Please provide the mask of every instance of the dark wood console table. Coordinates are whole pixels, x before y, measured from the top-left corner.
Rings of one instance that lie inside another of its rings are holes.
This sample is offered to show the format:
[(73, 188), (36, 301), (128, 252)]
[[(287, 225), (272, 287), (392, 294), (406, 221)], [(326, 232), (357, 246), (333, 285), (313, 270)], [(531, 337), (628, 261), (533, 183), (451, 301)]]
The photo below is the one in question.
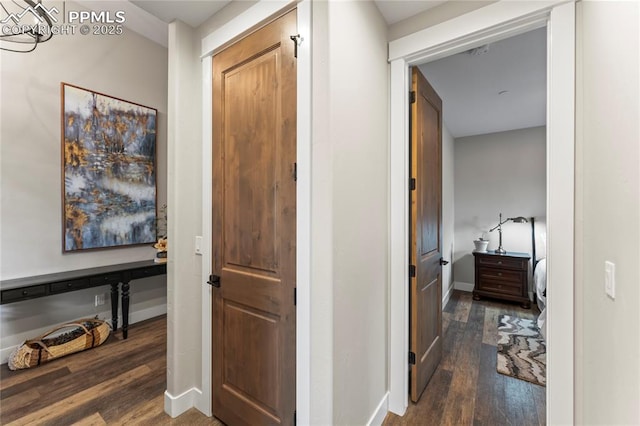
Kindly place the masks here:
[(42, 297), (106, 285), (111, 285), (112, 330), (117, 330), (119, 284), (122, 284), (123, 338), (126, 339), (128, 335), (129, 303), (130, 280), (166, 274), (166, 264), (150, 260), (71, 271), (0, 281), (0, 304), (12, 303)]

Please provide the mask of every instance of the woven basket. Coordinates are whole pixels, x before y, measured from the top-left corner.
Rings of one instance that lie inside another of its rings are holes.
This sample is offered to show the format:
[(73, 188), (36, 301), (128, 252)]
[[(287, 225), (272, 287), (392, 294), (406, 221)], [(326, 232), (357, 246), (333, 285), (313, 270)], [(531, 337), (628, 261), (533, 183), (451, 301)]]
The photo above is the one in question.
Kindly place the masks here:
[[(53, 329), (34, 339), (27, 340), (11, 353), (8, 363), (8, 369), (13, 370), (30, 368), (63, 356), (95, 347), (105, 342), (110, 333), (110, 327), (108, 323), (102, 320), (91, 318), (79, 320), (73, 323), (64, 324)], [(47, 337), (65, 329), (71, 330), (53, 337)]]

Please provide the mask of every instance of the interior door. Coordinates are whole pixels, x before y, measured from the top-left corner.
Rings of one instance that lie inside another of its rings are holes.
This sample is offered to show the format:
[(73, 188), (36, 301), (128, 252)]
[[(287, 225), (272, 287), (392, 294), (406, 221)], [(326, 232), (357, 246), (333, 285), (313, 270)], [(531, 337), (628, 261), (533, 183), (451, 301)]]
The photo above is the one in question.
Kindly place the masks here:
[(296, 34), (296, 11), (293, 10), (213, 56), (213, 274), (209, 281), (213, 286), (212, 330), (213, 414), (228, 425), (293, 424), (295, 407), (295, 356), (296, 202), (295, 179), (296, 143), (296, 61), (291, 36)]
[(410, 169), (411, 173), (410, 212), (410, 362), (410, 391), (412, 402), (419, 399), (442, 357), (442, 276), (441, 272), (442, 218), (442, 173), (441, 169), (442, 135), (442, 101), (416, 66), (412, 70)]

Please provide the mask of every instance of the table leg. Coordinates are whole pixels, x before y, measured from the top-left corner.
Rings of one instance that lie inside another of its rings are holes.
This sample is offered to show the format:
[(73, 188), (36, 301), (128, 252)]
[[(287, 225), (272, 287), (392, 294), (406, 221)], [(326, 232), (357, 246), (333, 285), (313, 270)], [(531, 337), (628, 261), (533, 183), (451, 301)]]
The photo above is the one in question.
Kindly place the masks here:
[(129, 300), (130, 302), (129, 293), (129, 282), (124, 282), (122, 285), (122, 298), (123, 328), (122, 326), (123, 334), (123, 338), (127, 340), (128, 332), (128, 327), (129, 323), (128, 319), (129, 315)]
[(112, 320), (112, 328), (114, 332), (118, 329), (118, 308), (119, 298), (118, 283), (112, 283), (111, 286), (111, 298)]

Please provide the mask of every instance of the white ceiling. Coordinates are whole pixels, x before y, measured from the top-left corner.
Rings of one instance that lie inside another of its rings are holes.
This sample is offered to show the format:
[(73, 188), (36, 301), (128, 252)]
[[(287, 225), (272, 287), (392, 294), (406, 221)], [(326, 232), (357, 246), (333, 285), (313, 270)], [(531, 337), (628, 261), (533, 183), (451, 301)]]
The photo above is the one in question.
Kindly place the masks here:
[[(480, 55), (461, 53), (419, 67), (443, 99), (443, 120), (454, 138), (544, 125), (546, 121), (546, 29), (537, 30), (491, 44), (486, 52)], [(194, 1), (176, 0), (130, 0), (134, 5), (167, 23), (179, 19), (195, 29), (232, 0), (199, 0)], [(374, 0), (386, 21), (390, 25), (445, 3), (448, 0)]]
[(134, 4), (167, 23), (169, 23), (176, 19), (178, 19), (194, 28), (198, 27), (210, 17), (232, 1), (230, 0), (218, 0), (196, 1), (182, 0), (178, 1), (174, 0), (129, 0)]
[[(196, 28), (218, 11), (228, 4), (232, 0), (198, 0), (194, 1), (182, 0), (129, 0), (134, 4), (167, 23), (178, 19)], [(378, 8), (389, 25), (393, 24), (444, 3), (448, 0), (374, 0)]]
[(479, 54), (461, 53), (426, 64), (419, 67), (443, 100), (443, 120), (454, 138), (545, 125), (546, 121), (546, 28), (542, 28), (491, 44), (485, 53)]
[(393, 24), (444, 3), (448, 0), (374, 0), (378, 8), (385, 19), (388, 25)]

